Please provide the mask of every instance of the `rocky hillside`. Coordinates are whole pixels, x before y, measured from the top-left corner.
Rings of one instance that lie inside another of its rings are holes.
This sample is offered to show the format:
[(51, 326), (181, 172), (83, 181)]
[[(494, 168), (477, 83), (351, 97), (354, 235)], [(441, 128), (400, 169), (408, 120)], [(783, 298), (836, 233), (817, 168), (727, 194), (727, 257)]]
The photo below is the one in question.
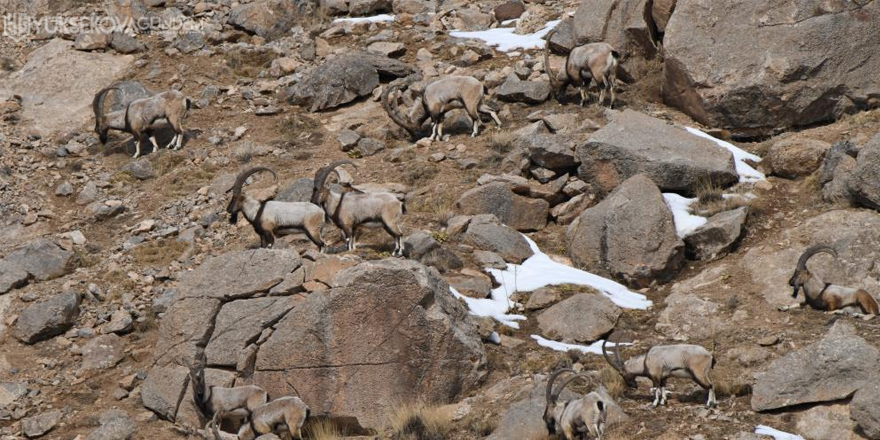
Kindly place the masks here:
[[(309, 439), (345, 438), (542, 440), (552, 438), (542, 419), (548, 375), (563, 367), (584, 373), (561, 394), (565, 401), (593, 391), (607, 404), (605, 439), (880, 439), (880, 326), (868, 313), (880, 292), (880, 178), (880, 45), (880, 5), (872, 1), (638, 0), (455, 1), (425, 0), (0, 0), (4, 20), (0, 58), (0, 439), (204, 439), (205, 420), (192, 391), (190, 367), (203, 369), (208, 386), (259, 385), (272, 400), (296, 395), (311, 409), (302, 434)], [(359, 246), (351, 252), (334, 223), (323, 224), (324, 253), (302, 232), (277, 238), (271, 249), (261, 248), (247, 208), (236, 217), (227, 213), (239, 173), (257, 166), (272, 169), (241, 182), (249, 200), (309, 203), (317, 171), (346, 159), (326, 183), (330, 191), (377, 193), (405, 206), (401, 258), (386, 228), (363, 228), (355, 234)], [(715, 357), (711, 378), (719, 405), (707, 409), (707, 391), (690, 379), (670, 378), (668, 405), (655, 407), (651, 381), (642, 377), (630, 388), (601, 354), (606, 341), (619, 342), (623, 362), (661, 345), (700, 344)], [(121, 127), (132, 102), (174, 89), (189, 99), (182, 150), (164, 149), (175, 133), (160, 119), (154, 127), (159, 150), (146, 137), (138, 159), (131, 134), (114, 129), (105, 144), (95, 131), (94, 96), (112, 85), (98, 112)], [(554, 91), (550, 79), (562, 79), (566, 53), (578, 45), (605, 41), (620, 53), (614, 107), (598, 102), (598, 88), (584, 107), (575, 87)], [(485, 111), (476, 138), (467, 112), (455, 108), (445, 114), (443, 137), (433, 141), (421, 95), (428, 83), (453, 75), (472, 76), (485, 86), (484, 110), (497, 112), (501, 127)], [(792, 279), (804, 250), (821, 243), (832, 250), (815, 254)], [(220, 426), (231, 439), (240, 424), (231, 419)], [(829, 314), (853, 296), (863, 301)], [(804, 301), (811, 291), (825, 299)]]

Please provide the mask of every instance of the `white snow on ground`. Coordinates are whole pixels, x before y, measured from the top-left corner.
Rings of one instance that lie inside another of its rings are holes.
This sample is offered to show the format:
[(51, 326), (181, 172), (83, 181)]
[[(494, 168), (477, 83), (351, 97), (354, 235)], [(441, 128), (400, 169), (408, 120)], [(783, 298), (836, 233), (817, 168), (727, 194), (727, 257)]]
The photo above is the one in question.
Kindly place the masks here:
[(356, 23), (367, 22), (371, 23), (382, 22), (391, 22), (395, 20), (395, 16), (388, 14), (381, 14), (376, 16), (368, 17), (347, 17), (334, 19), (332, 23), (335, 24), (345, 22)]
[(798, 435), (791, 434), (774, 429), (767, 426), (762, 425), (758, 425), (755, 430), (755, 434), (769, 436), (773, 437), (776, 440), (804, 440), (804, 438)]
[[(535, 340), (539, 346), (540, 346), (552, 349), (556, 351), (566, 352), (572, 350), (576, 350), (586, 354), (586, 353), (595, 354), (602, 354), (602, 346), (603, 340), (599, 340), (588, 346), (564, 343), (546, 339), (538, 335), (531, 335), (531, 338)], [(609, 347), (615, 347), (619, 344), (609, 343)], [(620, 343), (619, 345), (632, 345), (628, 344)]]
[(690, 205), (696, 202), (696, 198), (687, 198), (674, 193), (664, 193), (663, 196), (667, 205), (673, 214), (677, 235), (681, 238), (685, 237), (707, 222), (707, 218), (691, 214), (689, 210)]
[(508, 264), (506, 270), (486, 269), (501, 286), (492, 290), (490, 299), (476, 299), (463, 296), (450, 286), (450, 291), (458, 298), (463, 298), (473, 315), (491, 317), (503, 324), (519, 329), (517, 321), (526, 319), (524, 315), (508, 314), (509, 310), (517, 305), (509, 298), (517, 292), (530, 292), (549, 285), (573, 284), (589, 286), (599, 291), (620, 307), (634, 309), (646, 309), (653, 304), (645, 295), (633, 292), (617, 282), (556, 262), (540, 250), (534, 241), (524, 235), (534, 254), (520, 265)]
[(750, 160), (754, 162), (760, 162), (761, 158), (758, 156), (745, 151), (728, 142), (718, 139), (692, 127), (685, 127), (687, 131), (694, 135), (707, 139), (726, 149), (731, 152), (735, 160), (736, 171), (740, 176), (740, 182), (755, 182), (767, 179), (764, 174), (756, 170), (746, 163), (745, 160)]
[(547, 23), (547, 25), (536, 33), (525, 35), (514, 34), (515, 28), (496, 28), (483, 31), (475, 31), (471, 32), (463, 31), (453, 31), (448, 34), (454, 38), (474, 39), (484, 40), (488, 46), (496, 46), (496, 49), (501, 52), (506, 52), (516, 49), (536, 49), (544, 47), (543, 37), (548, 34), (551, 30), (561, 22), (561, 20), (555, 20)]

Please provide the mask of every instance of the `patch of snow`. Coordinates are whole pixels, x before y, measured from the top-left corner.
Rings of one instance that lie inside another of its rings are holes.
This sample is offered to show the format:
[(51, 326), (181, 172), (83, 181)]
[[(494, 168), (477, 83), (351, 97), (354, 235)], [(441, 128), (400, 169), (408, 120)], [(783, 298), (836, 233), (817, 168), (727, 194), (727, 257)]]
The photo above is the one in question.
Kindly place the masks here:
[(730, 151), (734, 157), (736, 170), (740, 177), (740, 182), (754, 182), (766, 180), (765, 175), (752, 167), (744, 161), (749, 160), (755, 162), (760, 162), (761, 158), (759, 156), (749, 153), (730, 143), (716, 138), (692, 127), (685, 127), (688, 132), (699, 137), (705, 138)]
[[(602, 348), (603, 340), (599, 340), (588, 346), (559, 342), (546, 339), (538, 335), (531, 335), (531, 338), (535, 340), (539, 346), (545, 347), (557, 351), (566, 352), (572, 350), (576, 350), (586, 354), (602, 354)], [(632, 344), (624, 343), (617, 344), (613, 343), (609, 343), (609, 347), (615, 347), (619, 345), (623, 346)]]
[(501, 340), (500, 335), (496, 332), (492, 332), (488, 338), (489, 342), (499, 345), (501, 344)]
[(677, 233), (680, 238), (685, 237), (707, 222), (707, 218), (691, 214), (689, 210), (690, 205), (696, 202), (697, 198), (687, 198), (674, 193), (664, 193), (663, 196), (666, 203), (673, 215)]
[(526, 319), (524, 315), (508, 314), (508, 311), (518, 305), (509, 298), (517, 292), (530, 292), (549, 285), (571, 284), (588, 286), (597, 290), (620, 307), (632, 309), (646, 309), (653, 304), (645, 295), (633, 292), (617, 282), (553, 261), (549, 256), (541, 251), (533, 240), (523, 234), (534, 254), (520, 265), (508, 264), (506, 270), (486, 269), (501, 286), (492, 290), (490, 298), (484, 299), (477, 299), (464, 296), (450, 286), (450, 290), (455, 297), (463, 299), (473, 315), (490, 317), (505, 325), (515, 328), (519, 328), (517, 321)]
[(388, 22), (393, 22), (396, 16), (388, 14), (381, 14), (376, 16), (366, 17), (346, 17), (334, 19), (332, 22), (334, 24), (346, 22), (353, 23), (360, 23), (365, 22), (369, 23)]
[(526, 35), (521, 35), (515, 34), (515, 28), (496, 28), (483, 31), (474, 31), (470, 32), (462, 31), (453, 31), (448, 34), (454, 38), (474, 39), (484, 40), (488, 46), (495, 46), (498, 51), (503, 52), (508, 52), (514, 49), (536, 49), (544, 47), (543, 37), (547, 35), (551, 30), (559, 24), (562, 20), (555, 20), (547, 23), (545, 27), (535, 33)]
[(769, 436), (773, 437), (776, 440), (804, 440), (804, 438), (798, 435), (788, 433), (771, 428), (767, 426), (762, 425), (758, 425), (755, 430), (755, 434)]

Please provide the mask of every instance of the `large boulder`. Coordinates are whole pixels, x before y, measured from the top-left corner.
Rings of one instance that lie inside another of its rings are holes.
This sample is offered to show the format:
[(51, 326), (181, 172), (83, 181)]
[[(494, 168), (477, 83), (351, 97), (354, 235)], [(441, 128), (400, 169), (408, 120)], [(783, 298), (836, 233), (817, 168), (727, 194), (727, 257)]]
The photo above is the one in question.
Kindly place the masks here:
[(338, 417), (354, 417), (362, 426), (377, 428), (387, 424), (386, 415), (399, 403), (416, 396), (428, 402), (451, 401), (474, 388), (485, 375), (486, 356), (474, 325), (465, 307), (452, 296), (447, 285), (436, 273), (413, 261), (390, 259), (362, 264), (336, 274), (333, 289), (311, 294), (277, 324), (275, 332), (260, 347), (256, 358), (255, 383), (270, 391), (270, 397), (297, 394), (309, 405), (313, 412)]
[(412, 72), (412, 67), (402, 62), (374, 53), (359, 51), (354, 51), (333, 58), (306, 74), (305, 78), (288, 91), (291, 103), (309, 108), (313, 112), (333, 108), (353, 101), (358, 98), (370, 95), (379, 84), (380, 78), (389, 76), (398, 77), (406, 76)]
[(702, 341), (712, 338), (720, 325), (722, 321), (716, 317), (720, 310), (720, 306), (714, 302), (702, 299), (692, 294), (683, 292), (677, 283), (673, 288), (673, 292), (664, 300), (667, 306), (660, 314), (655, 329), (668, 338), (678, 341)]
[(850, 413), (853, 420), (855, 420), (862, 431), (869, 439), (875, 440), (880, 439), (880, 386), (875, 379), (864, 386), (855, 393), (850, 405)]
[(873, 209), (880, 210), (880, 182), (878, 182), (876, 177), (880, 171), (880, 134), (873, 137), (866, 145), (859, 150), (856, 160), (856, 165), (846, 180), (847, 187), (853, 200), (859, 204)]
[(501, 256), (507, 262), (518, 264), (535, 254), (522, 234), (507, 226), (499, 223), (498, 219), (492, 215), (480, 215), (471, 219), (462, 238), (465, 243), (485, 251), (491, 251)]
[(4, 260), (0, 260), (0, 294), (6, 293), (13, 289), (21, 287), (27, 284), (30, 274), (26, 271), (15, 265)]
[(27, 344), (31, 344), (48, 339), (65, 332), (74, 325), (79, 314), (80, 296), (74, 292), (68, 292), (32, 304), (23, 310), (16, 321), (13, 333), (16, 338)]
[(484, 214), (493, 214), (503, 223), (519, 231), (534, 231), (543, 229), (546, 225), (549, 212), (549, 202), (539, 199), (533, 199), (516, 194), (504, 183), (496, 182), (476, 187), (464, 193), (455, 204), (456, 210), (460, 213), (469, 215)]
[(216, 322), (210, 339), (205, 349), (206, 358), (209, 366), (218, 366), (235, 367), (244, 361), (249, 345), (256, 340), (265, 329), (269, 328), (292, 309), (296, 301), (295, 297), (268, 297), (237, 300), (224, 305), (216, 316)]
[[(47, 239), (38, 239), (12, 252), (3, 259), (4, 264), (24, 271), (37, 280), (44, 281), (49, 280), (63, 276), (73, 271), (75, 264), (75, 256), (73, 252), (61, 248), (53, 242)], [(9, 269), (13, 279), (17, 277), (15, 269)]]
[(709, 217), (706, 223), (685, 237), (686, 251), (689, 257), (698, 260), (711, 260), (720, 258), (727, 254), (740, 237), (748, 214), (748, 207), (741, 207), (734, 210), (722, 212)]
[(635, 286), (644, 287), (655, 281), (667, 281), (675, 275), (683, 262), (684, 245), (677, 234), (672, 215), (659, 190), (649, 177), (639, 173), (624, 182), (599, 204), (584, 211), (567, 229), (567, 242), (569, 254), (576, 266), (605, 273), (623, 280)]
[(276, 39), (284, 36), (287, 32), (296, 22), (310, 2), (302, 0), (260, 0), (250, 3), (241, 4), (231, 10), (227, 21), (231, 25), (270, 40)]
[(876, 366), (880, 360), (880, 352), (861, 337), (857, 336), (852, 325), (839, 320), (821, 340), (775, 361), (763, 372), (756, 375), (751, 402), (752, 409), (756, 411), (767, 411), (810, 403), (827, 402), (845, 399), (861, 388), (876, 380)]
[(757, 293), (763, 296), (771, 304), (777, 306), (790, 304), (794, 301), (791, 297), (791, 289), (788, 283), (801, 253), (810, 245), (822, 243), (833, 245), (839, 254), (837, 259), (825, 254), (813, 256), (808, 265), (812, 273), (818, 276), (825, 282), (865, 289), (869, 292), (880, 293), (879, 269), (876, 265), (876, 253), (880, 245), (880, 214), (869, 210), (841, 209), (826, 212), (805, 220), (800, 226), (783, 230), (767, 239), (767, 243), (779, 243), (751, 249), (741, 259), (742, 265), (755, 287)]
[(578, 294), (554, 305), (539, 315), (537, 319), (539, 327), (545, 336), (554, 339), (560, 339), (565, 342), (570, 343), (577, 342), (586, 343), (595, 341), (613, 330), (622, 311), (609, 299), (599, 294)]
[(584, 0), (580, 4), (573, 18), (573, 26), (575, 39), (579, 44), (599, 42), (607, 42), (619, 52), (630, 54), (622, 61), (622, 66), (628, 74), (637, 79), (647, 72), (649, 60), (657, 54), (657, 44), (651, 9), (652, 2), (647, 0)]
[(495, 90), (495, 96), (500, 100), (507, 102), (520, 102), (533, 105), (539, 104), (549, 99), (551, 88), (549, 81), (521, 81), (515, 74), (511, 74), (503, 84)]
[(818, 140), (794, 136), (775, 142), (771, 147), (767, 155), (767, 160), (772, 168), (774, 175), (791, 179), (808, 175), (818, 169), (831, 145), (826, 142)]
[(267, 291), (287, 278), (301, 266), (302, 262), (298, 254), (292, 250), (257, 249), (251, 250), (231, 252), (207, 259), (197, 270), (185, 272), (178, 288), (180, 298), (211, 298), (225, 301), (250, 297), (258, 293)]
[(55, 39), (32, 52), (23, 68), (4, 79), (0, 79), (0, 102), (13, 95), (22, 96), (22, 119), (28, 123), (36, 133), (47, 136), (57, 132), (76, 130), (93, 123), (92, 101), (95, 93), (126, 74), (135, 58), (127, 54), (122, 56), (96, 52), (81, 52), (73, 49), (73, 42)]
[(621, 182), (637, 174), (644, 173), (663, 191), (694, 193), (700, 184), (710, 181), (722, 186), (736, 183), (739, 179), (732, 154), (711, 141), (694, 135), (664, 121), (629, 109), (615, 115), (611, 123), (592, 134), (587, 143), (577, 146), (576, 154), (581, 164), (578, 170), (580, 179), (594, 184), (595, 188), (605, 192), (612, 190)]
[(525, 150), (528, 154), (532, 162), (540, 167), (556, 171), (560, 171), (572, 169), (578, 165), (579, 161), (575, 154), (575, 146), (583, 139), (572, 135), (534, 133), (526, 136), (519, 137), (514, 140), (514, 146)]
[(749, 136), (768, 133), (777, 128), (807, 125), (834, 120), (841, 114), (863, 108), (880, 92), (876, 74), (880, 67), (880, 27), (874, 25), (880, 17), (880, 5), (875, 2), (769, 2), (758, 0), (679, 0), (667, 25), (664, 39), (665, 79), (664, 89), (665, 99), (705, 125), (730, 129), (736, 134)]

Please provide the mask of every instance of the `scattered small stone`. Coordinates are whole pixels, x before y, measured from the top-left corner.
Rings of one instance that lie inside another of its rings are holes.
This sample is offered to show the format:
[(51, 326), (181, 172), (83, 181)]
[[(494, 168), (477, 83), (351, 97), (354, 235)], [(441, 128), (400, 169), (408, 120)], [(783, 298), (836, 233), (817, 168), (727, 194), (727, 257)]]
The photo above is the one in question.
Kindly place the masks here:
[(758, 345), (766, 347), (768, 346), (772, 346), (778, 344), (780, 340), (778, 336), (774, 335), (772, 335), (760, 339), (757, 341)]
[(51, 410), (34, 416), (23, 419), (21, 423), (23, 433), (29, 438), (34, 438), (41, 437), (55, 428), (60, 421), (63, 415), (61, 411), (57, 410)]
[(58, 186), (55, 191), (55, 195), (58, 196), (64, 197), (72, 195), (74, 190), (73, 186), (70, 182), (66, 181)]

